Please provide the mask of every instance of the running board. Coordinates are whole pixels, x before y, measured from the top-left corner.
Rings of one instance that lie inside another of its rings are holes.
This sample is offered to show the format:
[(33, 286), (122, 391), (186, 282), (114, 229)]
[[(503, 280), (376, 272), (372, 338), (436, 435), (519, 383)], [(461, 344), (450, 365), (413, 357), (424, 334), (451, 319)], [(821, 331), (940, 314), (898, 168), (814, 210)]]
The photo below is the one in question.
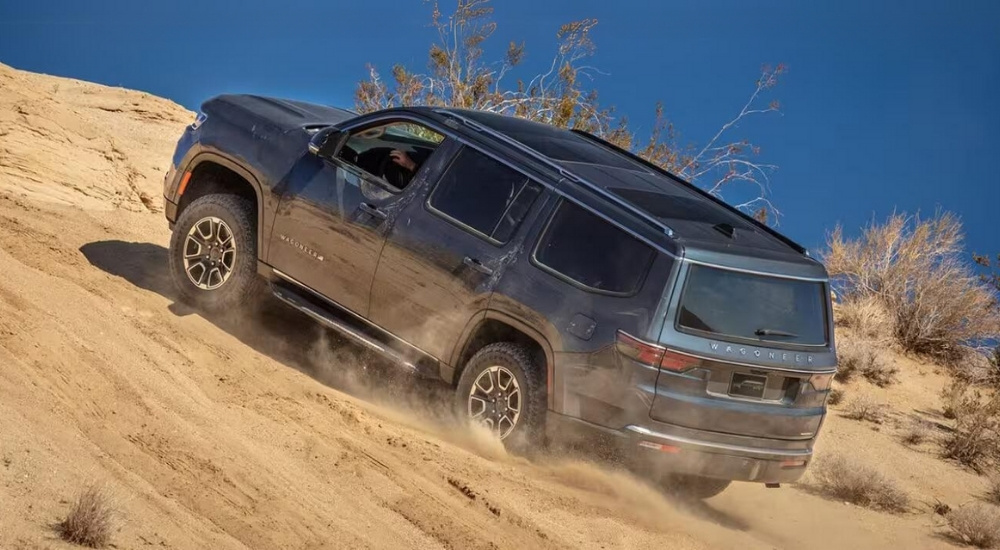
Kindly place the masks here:
[(323, 325), (336, 331), (347, 338), (364, 347), (381, 355), (391, 361), (416, 373), (422, 370), (415, 361), (410, 359), (384, 343), (358, 330), (307, 299), (297, 292), (285, 286), (278, 284), (272, 284), (271, 288), (274, 296), (284, 303), (304, 313)]

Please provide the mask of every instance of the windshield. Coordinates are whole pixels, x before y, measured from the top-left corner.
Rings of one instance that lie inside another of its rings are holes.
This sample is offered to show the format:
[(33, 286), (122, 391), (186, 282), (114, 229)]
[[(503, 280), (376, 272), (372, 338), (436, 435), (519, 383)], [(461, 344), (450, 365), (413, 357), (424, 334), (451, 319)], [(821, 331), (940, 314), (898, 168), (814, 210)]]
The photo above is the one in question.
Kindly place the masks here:
[(683, 329), (727, 337), (749, 340), (802, 345), (826, 345), (827, 339), (825, 285), (820, 282), (794, 280), (756, 275), (692, 264), (683, 290), (677, 324)]

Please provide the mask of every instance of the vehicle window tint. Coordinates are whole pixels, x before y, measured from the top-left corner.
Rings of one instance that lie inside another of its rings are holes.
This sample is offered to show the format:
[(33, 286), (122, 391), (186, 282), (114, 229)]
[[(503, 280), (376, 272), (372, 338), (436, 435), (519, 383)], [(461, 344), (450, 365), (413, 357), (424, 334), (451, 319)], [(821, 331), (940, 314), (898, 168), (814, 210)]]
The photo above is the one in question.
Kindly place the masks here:
[(507, 211), (497, 224), (492, 236), (496, 240), (502, 242), (509, 240), (534, 203), (536, 198), (540, 195), (543, 189), (542, 186), (532, 181), (528, 180), (526, 184), (511, 203)]
[(502, 243), (510, 238), (542, 190), (541, 186), (509, 167), (470, 148), (464, 148), (457, 156), (440, 180), (429, 200), (431, 206), (447, 216), (473, 229)]
[(702, 332), (751, 340), (810, 345), (823, 345), (827, 343), (826, 290), (823, 283), (785, 279), (737, 272), (696, 265), (691, 265), (681, 300), (678, 323), (680, 327)]
[(538, 263), (582, 285), (598, 290), (616, 293), (631, 293), (637, 289), (647, 271), (655, 253), (652, 248), (576, 204), (564, 201), (558, 208), (540, 242), (535, 256)]

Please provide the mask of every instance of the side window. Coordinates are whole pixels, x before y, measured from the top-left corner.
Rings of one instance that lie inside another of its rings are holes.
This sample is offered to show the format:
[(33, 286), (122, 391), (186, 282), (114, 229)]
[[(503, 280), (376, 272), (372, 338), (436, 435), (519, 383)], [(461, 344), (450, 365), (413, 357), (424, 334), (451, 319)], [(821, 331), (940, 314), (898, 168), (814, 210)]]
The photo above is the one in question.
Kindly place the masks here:
[(377, 182), (386, 186), (392, 191), (399, 191), (406, 187), (423, 164), (433, 153), (439, 144), (444, 140), (444, 136), (427, 127), (408, 121), (396, 121), (367, 127), (352, 131), (347, 140), (337, 153), (337, 159), (358, 168)]
[(574, 203), (563, 201), (558, 207), (540, 240), (535, 253), (536, 262), (547, 269), (590, 289), (617, 294), (629, 294), (637, 290), (651, 263), (655, 253), (652, 248)]
[(513, 234), (542, 190), (541, 186), (515, 170), (473, 149), (467, 147), (462, 149), (443, 175), (429, 198), (429, 206), (452, 219), (499, 243), (506, 243)]

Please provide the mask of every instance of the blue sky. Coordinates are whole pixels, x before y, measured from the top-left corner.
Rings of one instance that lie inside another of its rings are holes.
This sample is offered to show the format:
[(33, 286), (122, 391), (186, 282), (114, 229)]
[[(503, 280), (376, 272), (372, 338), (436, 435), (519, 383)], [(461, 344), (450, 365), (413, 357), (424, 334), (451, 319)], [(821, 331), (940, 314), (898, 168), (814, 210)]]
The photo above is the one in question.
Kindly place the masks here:
[[(702, 143), (743, 104), (763, 63), (785, 62), (791, 69), (772, 96), (782, 102), (782, 115), (751, 120), (736, 133), (762, 146), (762, 160), (780, 166), (772, 181), (773, 200), (784, 213), (780, 229), (811, 248), (821, 247), (827, 231), (839, 222), (852, 234), (874, 217), (881, 219), (895, 210), (930, 213), (939, 207), (959, 213), (965, 223), (969, 249), (1000, 253), (1000, 169), (1000, 1), (830, 1), (764, 0), (611, 2), (592, 0), (495, 0), (497, 31), (492, 43), (498, 56), (510, 39), (527, 42), (526, 71), (543, 66), (551, 57), (559, 24), (588, 16), (600, 20), (593, 34), (598, 49), (592, 63), (606, 73), (594, 83), (606, 103), (613, 104), (640, 129), (649, 129), (654, 103), (661, 100), (687, 142)], [(18, 68), (140, 89), (170, 98), (194, 110), (205, 97), (224, 92), (257, 92), (349, 106), (354, 86), (370, 61), (386, 71), (397, 61), (422, 70), (433, 33), (428, 26), (430, 6), (424, 2), (240, 1), (183, 0), (164, 2), (46, 0), (45, 2), (0, 2), (0, 61)]]

